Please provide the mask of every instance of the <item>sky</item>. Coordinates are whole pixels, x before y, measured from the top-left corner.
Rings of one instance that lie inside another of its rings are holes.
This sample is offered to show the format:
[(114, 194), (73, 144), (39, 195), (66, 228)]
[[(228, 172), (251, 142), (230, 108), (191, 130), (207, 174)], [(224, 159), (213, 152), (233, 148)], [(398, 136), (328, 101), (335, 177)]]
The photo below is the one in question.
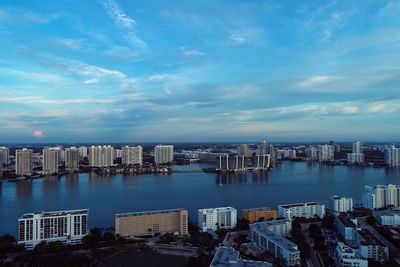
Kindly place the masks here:
[(89, 1), (67, 0), (1, 0), (0, 6), (0, 143), (93, 142), (172, 142), (249, 141), (266, 139), (273, 141), (317, 141), (329, 140), (398, 141), (400, 134), (400, 1), (268, 1), (252, 1), (177, 0), (163, 1), (97, 0)]

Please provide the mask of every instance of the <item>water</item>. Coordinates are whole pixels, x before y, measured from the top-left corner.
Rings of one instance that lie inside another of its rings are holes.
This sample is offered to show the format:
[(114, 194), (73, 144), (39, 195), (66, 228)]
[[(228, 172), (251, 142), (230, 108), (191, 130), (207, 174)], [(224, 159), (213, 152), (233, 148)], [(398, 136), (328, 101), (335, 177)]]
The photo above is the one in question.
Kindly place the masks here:
[(285, 162), (269, 172), (256, 174), (250, 173), (231, 175), (218, 175), (213, 173), (191, 172), (209, 166), (200, 164), (178, 166), (174, 167), (181, 171), (170, 175), (129, 175), (101, 176), (85, 173), (59, 177), (50, 177), (29, 181), (7, 182), (0, 183), (0, 235), (7, 233), (17, 235), (17, 219), (24, 213), (44, 210), (48, 211), (70, 209), (90, 208), (90, 226), (109, 227), (114, 225), (114, 215), (117, 213), (182, 207), (188, 209), (192, 220), (196, 221), (197, 209), (222, 206), (234, 206), (240, 213), (241, 209), (264, 206), (276, 207), (280, 204), (309, 201), (318, 201), (328, 204), (330, 196), (337, 194), (353, 197), (356, 203), (361, 202), (361, 195), (365, 185), (400, 183), (400, 171), (370, 168), (355, 168), (343, 166), (323, 166), (301, 162)]

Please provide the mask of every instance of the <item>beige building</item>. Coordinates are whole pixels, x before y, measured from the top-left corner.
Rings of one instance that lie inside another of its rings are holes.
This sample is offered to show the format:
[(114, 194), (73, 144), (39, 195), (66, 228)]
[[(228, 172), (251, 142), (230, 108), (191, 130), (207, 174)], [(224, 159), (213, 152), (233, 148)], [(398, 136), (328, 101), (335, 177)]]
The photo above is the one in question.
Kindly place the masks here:
[(177, 233), (180, 235), (188, 235), (188, 211), (185, 209), (170, 209), (168, 210), (164, 210), (150, 211), (116, 214), (115, 223), (115, 229), (116, 233), (124, 237), (142, 236), (169, 233)]
[(265, 221), (272, 220), (276, 220), (277, 218), (277, 211), (268, 207), (262, 207), (260, 208), (243, 209), (243, 216), (249, 223), (253, 223), (257, 222), (262, 219)]

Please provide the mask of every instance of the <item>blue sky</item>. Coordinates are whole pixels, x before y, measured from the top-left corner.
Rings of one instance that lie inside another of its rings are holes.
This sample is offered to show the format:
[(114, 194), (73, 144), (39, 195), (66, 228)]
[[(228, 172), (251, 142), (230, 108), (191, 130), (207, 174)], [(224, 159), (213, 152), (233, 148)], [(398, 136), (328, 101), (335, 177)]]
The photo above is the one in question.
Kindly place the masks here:
[(86, 1), (2, 0), (0, 6), (0, 143), (21, 142), (145, 142), (269, 140), (273, 141), (346, 140), (379, 140), (398, 141), (400, 131), (400, 1), (194, 1), (138, 1), (118, 0)]

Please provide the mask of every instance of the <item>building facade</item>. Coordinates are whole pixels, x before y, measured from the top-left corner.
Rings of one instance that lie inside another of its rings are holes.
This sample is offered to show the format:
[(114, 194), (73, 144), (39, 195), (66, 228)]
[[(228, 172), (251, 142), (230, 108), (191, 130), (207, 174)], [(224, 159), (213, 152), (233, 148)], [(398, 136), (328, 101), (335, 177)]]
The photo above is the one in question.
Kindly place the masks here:
[(357, 163), (363, 163), (364, 161), (363, 146), (362, 142), (358, 141), (354, 141), (352, 147), (352, 153), (347, 154), (347, 158), (348, 162), (352, 164)]
[(232, 207), (222, 207), (218, 208), (198, 209), (198, 225), (200, 229), (204, 232), (210, 230), (227, 229), (231, 229), (236, 227), (237, 221), (237, 210)]
[(353, 199), (348, 197), (340, 197), (336, 195), (330, 198), (330, 205), (331, 210), (336, 214), (339, 214), (343, 212), (349, 212), (353, 211)]
[(33, 150), (24, 148), (25, 149), (20, 150), (16, 150), (16, 156), (15, 173), (18, 175), (25, 175), (29, 176), (32, 175), (33, 171)]
[(79, 171), (79, 162), (80, 158), (79, 153), (79, 149), (75, 147), (70, 147), (72, 148), (66, 148), (65, 151), (65, 156), (66, 154), (65, 161), (65, 169), (70, 172)]
[(124, 165), (142, 165), (143, 163), (143, 148), (140, 146), (132, 147), (126, 146), (121, 149), (122, 163)]
[(151, 236), (157, 234), (164, 234), (169, 233), (183, 235), (188, 235), (188, 211), (185, 209), (169, 209), (167, 210), (162, 210), (116, 214), (115, 221), (115, 233), (124, 237), (147, 236)]
[(368, 267), (368, 260), (359, 255), (358, 251), (348, 246), (341, 242), (338, 242), (335, 252), (336, 266), (341, 267)]
[(67, 244), (75, 244), (80, 242), (82, 238), (88, 234), (88, 215), (89, 211), (85, 208), (80, 210), (54, 211), (50, 212), (30, 213), (25, 214), (18, 219), (18, 244), (23, 244), (27, 249), (31, 249), (38, 244), (43, 241), (49, 242), (60, 241)]
[(277, 213), (276, 209), (274, 209), (267, 207), (259, 207), (261, 208), (257, 208), (243, 209), (242, 213), (244, 218), (250, 223), (250, 224), (255, 223), (261, 220), (267, 221), (270, 220), (276, 220), (277, 218)]
[(318, 146), (318, 161), (321, 162), (334, 161), (334, 148), (332, 145), (328, 145), (326, 144), (327, 145), (322, 145)]
[(169, 163), (173, 162), (173, 155), (174, 147), (171, 145), (157, 145), (154, 149), (154, 162), (157, 164), (162, 164)]
[(43, 149), (43, 173), (46, 174), (51, 174), (58, 173), (58, 168), (60, 160), (60, 149), (56, 148), (47, 148)]
[(249, 260), (243, 259), (240, 257), (240, 253), (238, 251), (231, 247), (223, 247), (221, 246), (217, 248), (216, 252), (210, 265), (210, 267), (225, 267), (229, 266), (240, 267), (272, 267), (274, 266), (270, 263), (266, 262)]
[(305, 203), (301, 203), (291, 204), (279, 205), (278, 208), (278, 216), (281, 217), (291, 220), (295, 217), (311, 218), (315, 216), (322, 218), (325, 216), (325, 205), (316, 203), (317, 202), (309, 202)]
[(0, 161), (0, 165), (9, 165), (9, 148), (7, 147), (0, 147), (0, 154), (2, 154), (2, 157)]
[(114, 158), (114, 150), (112, 146), (108, 145), (109, 146), (91, 146), (89, 149), (89, 166), (94, 167), (108, 167), (113, 166)]
[(400, 149), (395, 147), (396, 146), (389, 146), (391, 147), (386, 147), (384, 151), (384, 160), (385, 164), (389, 167), (399, 167), (400, 165)]

